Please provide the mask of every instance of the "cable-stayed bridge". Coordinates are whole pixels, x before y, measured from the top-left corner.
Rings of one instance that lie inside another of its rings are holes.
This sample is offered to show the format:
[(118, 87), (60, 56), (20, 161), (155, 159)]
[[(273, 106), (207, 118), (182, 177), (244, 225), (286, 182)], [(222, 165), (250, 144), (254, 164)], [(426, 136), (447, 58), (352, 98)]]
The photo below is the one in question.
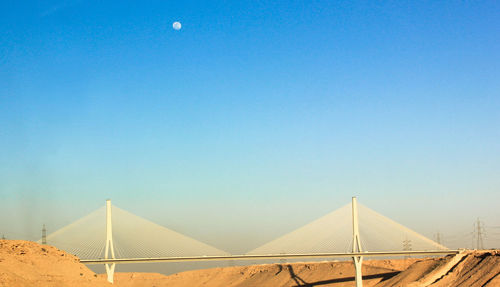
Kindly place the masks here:
[[(209, 245), (142, 218), (115, 206), (111, 206), (112, 222), (112, 236), (115, 258), (146, 258), (203, 255), (230, 255), (228, 253)], [(48, 243), (77, 256), (83, 260), (105, 258), (106, 236), (106, 207), (104, 206), (84, 217), (46, 236)]]
[[(249, 254), (290, 253), (308, 253), (351, 252), (353, 242), (352, 219), (352, 202), (304, 226), (284, 235), (247, 253)], [(367, 251), (424, 250), (446, 250), (448, 248), (431, 240), (404, 226), (382, 215), (363, 205), (358, 203), (357, 205), (359, 232), (362, 250)]]
[(112, 205), (108, 199), (105, 206), (74, 222), (48, 235), (46, 239), (50, 244), (77, 256), (86, 264), (105, 264), (109, 282), (113, 282), (114, 264), (129, 263), (199, 261), (298, 258), (319, 258), (352, 257), (355, 263), (357, 286), (361, 286), (361, 267), (363, 256), (388, 256), (414, 254), (423, 255), (434, 255), (458, 253), (421, 235), (362, 205), (361, 206), (354, 196), (352, 202), (308, 224), (242, 255), (234, 255), (149, 221)]

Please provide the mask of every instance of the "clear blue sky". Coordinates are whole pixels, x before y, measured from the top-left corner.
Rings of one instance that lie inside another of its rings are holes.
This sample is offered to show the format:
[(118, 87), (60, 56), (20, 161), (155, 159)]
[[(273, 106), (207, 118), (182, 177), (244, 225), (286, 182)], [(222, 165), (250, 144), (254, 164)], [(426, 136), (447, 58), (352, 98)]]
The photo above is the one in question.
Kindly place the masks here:
[[(10, 1), (0, 3), (0, 216), (15, 218), (16, 227), (1, 220), (0, 229), (36, 235), (44, 221), (53, 230), (101, 206), (109, 196), (119, 207), (211, 243), (219, 236), (249, 238), (249, 248), (299, 226), (349, 202), (351, 195), (358, 195), (360, 202), (429, 236), (436, 231), (454, 232), (461, 228), (468, 231), (477, 216), (492, 225), (499, 225), (500, 177), (500, 7), (499, 1), (393, 1), (389, 2), (291, 1), (130, 1)], [(174, 20), (182, 23), (181, 31), (172, 30)]]

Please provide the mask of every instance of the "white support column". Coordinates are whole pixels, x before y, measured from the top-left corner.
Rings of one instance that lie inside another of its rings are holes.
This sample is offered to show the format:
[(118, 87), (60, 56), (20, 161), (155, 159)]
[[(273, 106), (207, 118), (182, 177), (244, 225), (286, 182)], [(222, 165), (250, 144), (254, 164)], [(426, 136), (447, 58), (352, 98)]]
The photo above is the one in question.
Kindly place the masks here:
[[(352, 251), (353, 253), (358, 252), (362, 252), (360, 237), (359, 232), (358, 218), (357, 201), (357, 197), (352, 197), (352, 220), (353, 234)], [(362, 266), (363, 256), (352, 256), (355, 267), (355, 275), (356, 287), (363, 287), (362, 278)]]
[[(106, 239), (105, 254), (104, 258), (109, 260), (109, 252), (111, 252), (111, 258), (115, 260), (114, 248), (113, 244), (112, 223), (111, 204), (111, 200), (109, 199), (107, 200), (106, 201)], [(105, 264), (108, 282), (113, 283), (115, 266), (117, 264), (114, 263), (110, 264)]]

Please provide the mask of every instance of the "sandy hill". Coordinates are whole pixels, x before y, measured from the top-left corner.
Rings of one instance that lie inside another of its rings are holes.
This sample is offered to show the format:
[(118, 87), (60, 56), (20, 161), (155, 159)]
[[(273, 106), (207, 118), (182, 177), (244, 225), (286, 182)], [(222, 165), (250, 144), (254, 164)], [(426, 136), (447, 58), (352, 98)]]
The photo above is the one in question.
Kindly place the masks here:
[(489, 287), (500, 286), (500, 251), (496, 250), (484, 251), (469, 251), (456, 255), (443, 258), (427, 259), (416, 262), (404, 271), (386, 281), (379, 284), (376, 286), (406, 286), (410, 287), (425, 286), (441, 287), (454, 286), (468, 286), (475, 287), (484, 286)]
[(54, 247), (46, 245), (41, 245), (33, 242), (17, 240), (0, 240), (0, 286), (17, 287), (30, 287), (37, 286), (41, 287), (50, 286), (94, 286), (98, 287), (103, 286), (113, 286), (104, 279), (95, 274), (85, 266), (79, 263), (78, 258)]
[[(354, 267), (351, 261), (337, 262), (300, 263), (284, 264), (272, 264), (238, 267), (218, 268), (203, 270), (188, 271), (168, 276), (157, 274), (123, 273), (116, 276), (117, 285), (121, 287), (144, 286), (183, 286), (238, 287), (267, 286), (271, 287), (282, 286), (355, 286), (354, 275)], [(383, 287), (396, 286), (421, 287), (426, 286), (441, 287), (450, 286), (477, 287), (481, 286), (490, 287), (500, 286), (500, 253), (496, 251), (471, 251), (457, 255), (439, 258), (383, 260), (368, 260), (363, 263), (363, 286), (368, 287)]]
[[(128, 273), (118, 274), (115, 278), (117, 285), (121, 287), (144, 286), (204, 286), (219, 287), (281, 286), (354, 286), (354, 268), (352, 262), (348, 261), (340, 262), (324, 262), (256, 265), (251, 266), (216, 268), (183, 272), (167, 276), (158, 274), (148, 275), (137, 273)], [(365, 286), (373, 286), (379, 282), (397, 275), (405, 266), (417, 261), (417, 259), (409, 259), (408, 261), (400, 260), (384, 260), (367, 262), (363, 267), (365, 278), (364, 282)]]
[[(354, 268), (351, 261), (278, 264), (269, 264), (208, 269), (182, 272), (168, 276), (151, 273), (115, 273), (115, 284), (111, 285), (105, 281), (105, 275), (96, 275), (85, 266), (79, 263), (79, 259), (56, 248), (27, 241), (0, 240), (0, 286), (16, 287), (21, 286), (116, 286), (121, 287), (172, 286), (239, 287), (262, 286), (354, 286)], [(363, 263), (364, 286), (388, 287), (393, 286), (432, 286), (436, 287), (447, 286), (484, 286), (489, 287), (500, 286), (500, 251), (488, 251), (469, 251), (453, 256), (422, 259), (368, 260)]]

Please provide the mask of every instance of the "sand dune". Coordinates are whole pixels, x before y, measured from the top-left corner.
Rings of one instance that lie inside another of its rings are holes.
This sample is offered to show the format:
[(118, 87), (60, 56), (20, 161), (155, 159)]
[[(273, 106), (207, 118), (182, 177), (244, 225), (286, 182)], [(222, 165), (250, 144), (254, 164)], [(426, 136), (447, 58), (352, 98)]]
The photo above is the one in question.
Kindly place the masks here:
[(41, 287), (50, 286), (94, 286), (98, 287), (103, 286), (113, 286), (104, 279), (96, 275), (84, 265), (79, 263), (78, 258), (54, 247), (46, 245), (41, 245), (33, 242), (18, 240), (0, 240), (0, 286), (17, 287), (30, 287), (37, 286)]
[[(167, 276), (153, 273), (116, 273), (114, 285), (106, 283), (104, 274), (96, 275), (85, 266), (79, 263), (79, 259), (53, 247), (26, 241), (10, 240), (0, 240), (0, 286), (98, 286), (138, 287), (155, 286), (208, 286), (212, 287), (286, 286), (354, 286), (354, 268), (351, 261), (278, 264), (271, 264), (207, 269), (183, 272)], [(433, 286), (437, 287), (448, 286), (500, 286), (500, 255), (499, 251), (467, 251), (459, 255), (440, 258), (379, 260), (368, 260), (363, 263), (364, 286), (388, 287), (393, 286)]]
[[(233, 287), (270, 286), (354, 286), (354, 267), (351, 262), (345, 261), (343, 262), (297, 263), (289, 264), (271, 264), (240, 267), (217, 268), (205, 270), (188, 271), (168, 276), (157, 274), (153, 275), (137, 274), (119, 274), (116, 278), (117, 285), (125, 287), (140, 286), (207, 286), (216, 287), (229, 286)], [(433, 286), (438, 287), (450, 286), (487, 287), (500, 286), (500, 254), (496, 251), (473, 251), (454, 256), (449, 256), (442, 258), (382, 260), (370, 260), (365, 262), (363, 266), (363, 286), (372, 287), (406, 286), (413, 287)]]

